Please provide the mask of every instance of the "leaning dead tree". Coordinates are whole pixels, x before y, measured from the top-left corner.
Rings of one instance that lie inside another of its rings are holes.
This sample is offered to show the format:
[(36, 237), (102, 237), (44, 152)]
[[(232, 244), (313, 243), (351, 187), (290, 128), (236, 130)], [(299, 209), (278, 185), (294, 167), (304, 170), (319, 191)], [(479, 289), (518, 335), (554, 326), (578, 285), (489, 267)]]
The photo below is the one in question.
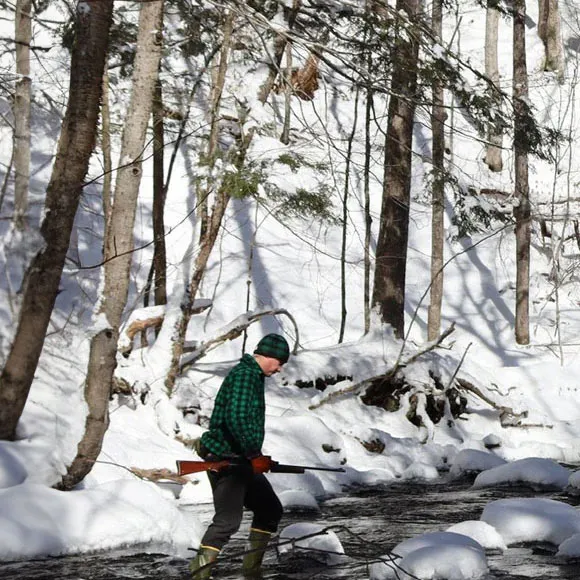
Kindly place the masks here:
[(266, 316), (284, 315), (288, 317), (294, 326), (295, 334), (295, 342), (292, 350), (292, 354), (296, 354), (299, 343), (299, 331), (295, 320), (291, 314), (285, 309), (274, 309), (263, 311), (248, 315), (243, 315), (236, 324), (230, 324), (227, 330), (220, 335), (201, 344), (192, 347), (184, 346), (184, 353), (190, 353), (189, 355), (182, 358), (180, 370), (182, 372), (206, 354), (224, 342), (236, 339), (253, 323)]

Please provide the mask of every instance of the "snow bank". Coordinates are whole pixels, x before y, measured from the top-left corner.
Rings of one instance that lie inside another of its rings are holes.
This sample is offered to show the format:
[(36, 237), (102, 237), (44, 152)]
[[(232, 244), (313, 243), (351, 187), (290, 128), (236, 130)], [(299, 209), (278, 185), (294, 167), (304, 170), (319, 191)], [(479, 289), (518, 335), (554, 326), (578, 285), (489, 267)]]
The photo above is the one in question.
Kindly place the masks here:
[(192, 534), (197, 531), (153, 483), (123, 480), (106, 484), (90, 490), (62, 492), (37, 484), (22, 484), (0, 491), (0, 560), (25, 559), (49, 555), (53, 556), (108, 549), (133, 545), (151, 546), (160, 545), (174, 552), (185, 551), (192, 541)]

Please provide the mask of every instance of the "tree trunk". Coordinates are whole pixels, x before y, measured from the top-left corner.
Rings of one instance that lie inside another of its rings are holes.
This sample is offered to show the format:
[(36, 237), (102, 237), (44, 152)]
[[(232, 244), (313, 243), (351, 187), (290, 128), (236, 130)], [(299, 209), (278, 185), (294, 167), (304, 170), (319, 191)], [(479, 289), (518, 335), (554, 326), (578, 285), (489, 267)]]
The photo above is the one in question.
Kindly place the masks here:
[[(268, 66), (269, 71), (266, 80), (260, 88), (258, 95), (258, 99), (262, 103), (266, 102), (274, 86), (277, 77), (280, 71), (280, 67), (287, 43), (287, 37), (284, 35), (277, 35), (274, 41), (274, 53)], [(292, 8), (284, 8), (285, 17), (287, 21), (288, 31), (292, 30), (298, 13), (302, 5), (302, 0), (293, 0)]]
[[(226, 75), (228, 64), (228, 58), (231, 46), (231, 38), (233, 29), (234, 17), (234, 13), (231, 11), (226, 14), (225, 18), (222, 45), (220, 55), (219, 64), (214, 68), (212, 76), (212, 84), (210, 112), (210, 131), (207, 154), (206, 156), (209, 167), (213, 168), (215, 164), (218, 147), (219, 127), (219, 114), (221, 105), (221, 101)], [(209, 192), (214, 186), (208, 182), (204, 190), (202, 187), (198, 193), (198, 214), (200, 218), (200, 243), (204, 239), (210, 218), (209, 213)]]
[[(154, 251), (145, 287), (143, 291), (143, 307), (149, 307), (152, 287), (153, 289), (154, 305), (167, 305), (166, 264), (166, 253), (164, 215), (166, 196), (166, 191), (164, 183), (164, 127), (163, 94), (160, 76), (162, 70), (159, 66), (152, 104), (153, 154), (153, 207), (152, 218)], [(147, 333), (147, 328), (141, 332), (141, 347), (148, 346)]]
[(75, 40), (72, 52), (69, 97), (51, 178), (47, 188), (44, 217), (40, 230), (45, 244), (32, 260), (25, 277), (20, 315), (14, 341), (0, 377), (0, 439), (14, 439), (17, 425), (29, 393), (43, 345), (46, 331), (58, 292), (74, 219), (96, 136), (104, 67), (113, 7), (113, 0), (85, 0), (82, 6), (88, 6), (89, 10), (78, 10), (75, 26)]
[(104, 220), (104, 234), (103, 239), (106, 240), (107, 238), (111, 214), (112, 196), (112, 177), (113, 173), (111, 147), (110, 107), (109, 98), (109, 76), (106, 69), (103, 78), (103, 89), (101, 119), (101, 145), (103, 156), (103, 178), (102, 201)]
[(154, 285), (154, 296), (156, 305), (167, 304), (167, 298), (166, 269), (167, 271), (166, 256), (164, 213), (166, 194), (166, 189), (164, 183), (164, 127), (162, 86), (158, 71), (158, 76), (155, 86), (155, 93), (153, 101), (153, 115), (152, 119), (154, 136), (154, 147), (153, 180), (154, 184), (153, 215), (154, 253), (152, 262)]
[(163, 7), (163, 0), (153, 0), (141, 4), (131, 99), (123, 130), (120, 161), (117, 173), (108, 235), (105, 244), (104, 289), (99, 313), (107, 318), (107, 327), (92, 338), (85, 391), (85, 396), (89, 409), (83, 436), (78, 446), (77, 454), (58, 487), (62, 489), (70, 489), (82, 480), (91, 469), (100, 452), (103, 438), (109, 423), (108, 406), (114, 370), (116, 366), (117, 343), (123, 311), (126, 305), (130, 281), (130, 270), (134, 245), (133, 231), (138, 195), (142, 172), (143, 153), (148, 123), (151, 113), (154, 90), (161, 53), (162, 40), (161, 36)]
[[(500, 15), (499, 11), (489, 4), (486, 11), (485, 59), (485, 70), (486, 76), (490, 79), (494, 86), (491, 90), (491, 99), (496, 109), (500, 111), (502, 98), (499, 94), (499, 85), (500, 79), (498, 63), (498, 28)], [(503, 131), (502, 127), (491, 121), (488, 127), (488, 142), (486, 145), (486, 152), (484, 161), (491, 171), (498, 172), (502, 171), (503, 167), (502, 153)]]
[[(443, 269), (444, 259), (444, 227), (445, 179), (444, 156), (445, 145), (444, 140), (444, 124), (446, 116), (444, 105), (444, 90), (440, 81), (435, 80), (432, 87), (433, 101), (431, 118), (432, 132), (432, 150), (433, 172), (432, 197), (431, 269), (430, 304), (428, 310), (428, 341), (436, 340), (440, 333), (444, 275)], [(432, 13), (432, 26), (434, 35), (442, 45), (442, 0), (433, 0)]]
[(31, 21), (32, 0), (17, 0), (16, 5), (15, 28), (16, 62), (16, 73), (18, 77), (15, 90), (14, 101), (14, 158), (15, 180), (15, 196), (13, 221), (17, 229), (24, 229), (27, 221), (30, 176), (31, 144), (30, 121), (31, 95), (30, 62), (30, 45), (32, 36)]
[[(372, 152), (371, 141), (371, 114), (373, 110), (373, 97), (372, 80), (369, 76), (367, 80), (366, 92), (365, 115), (365, 146), (364, 169), (364, 211), (365, 225), (364, 248), (364, 287), (363, 291), (364, 311), (364, 333), (367, 334), (371, 326), (371, 255), (372, 223), (370, 197), (370, 183), (371, 173), (370, 169)], [(372, 70), (373, 60), (373, 55), (371, 50), (366, 50), (366, 63), (368, 71)], [(367, 0), (365, 3), (365, 14), (368, 20), (372, 12), (372, 1)], [(365, 26), (365, 43), (368, 39), (370, 27), (367, 23)]]
[(558, 0), (538, 0), (539, 9), (538, 30), (539, 36), (543, 42), (545, 50), (545, 55), (544, 70), (551, 71), (559, 71), (563, 76), (563, 55), (561, 35), (561, 23), (559, 11), (559, 4)]
[(372, 227), (372, 219), (370, 207), (370, 174), (371, 152), (371, 116), (373, 101), (373, 95), (371, 86), (369, 85), (366, 91), (365, 122), (365, 149), (364, 172), (364, 209), (365, 225), (364, 248), (364, 331), (366, 335), (369, 332), (371, 324), (371, 294), (370, 290), (371, 270), (371, 249)]
[(177, 326), (173, 342), (172, 357), (168, 374), (165, 381), (165, 388), (168, 393), (172, 392), (179, 372), (181, 356), (183, 351), (186, 334), (191, 317), (192, 308), (212, 250), (215, 244), (230, 197), (226, 191), (221, 189), (218, 193), (208, 225), (200, 245), (200, 249), (195, 261), (194, 272), (182, 308), (182, 313)]
[(358, 115), (359, 91), (357, 86), (355, 99), (352, 130), (349, 135), (345, 163), (344, 190), (342, 204), (343, 213), (342, 218), (341, 255), (340, 262), (341, 284), (341, 320), (338, 341), (339, 344), (343, 342), (346, 327), (347, 309), (347, 286), (346, 257), (348, 241), (348, 223), (349, 219), (348, 206), (352, 157), (353, 143), (356, 133)]
[[(217, 192), (211, 217), (203, 239), (201, 240), (199, 252), (195, 261), (194, 272), (184, 299), (181, 309), (181, 315), (174, 330), (172, 342), (173, 346), (172, 356), (165, 381), (165, 388), (168, 394), (172, 392), (180, 369), (180, 362), (183, 351), (187, 329), (192, 315), (193, 305), (211, 253), (217, 239), (223, 218), (232, 193), (226, 190), (223, 184)], [(244, 136), (242, 127), (242, 135), (240, 139), (238, 155), (235, 165), (239, 171), (243, 168), (247, 151), (253, 137), (253, 131)]]
[(408, 29), (407, 20), (397, 23), (401, 13), (405, 12), (411, 21), (419, 14), (420, 4), (419, 0), (397, 0), (395, 26), (404, 26), (403, 31), (396, 41), (396, 50), (398, 57), (395, 61), (392, 76), (385, 150), (383, 196), (379, 232), (377, 243), (373, 297), (373, 305), (378, 306), (382, 320), (386, 323), (391, 324), (396, 335), (402, 337), (404, 333), (404, 307), (409, 216), (413, 125), (417, 79), (417, 70), (419, 43), (413, 36), (413, 31)]
[(284, 112), (284, 121), (280, 141), (287, 146), (290, 142), (290, 135), (291, 123), (292, 109), (291, 105), (293, 92), (292, 81), (292, 69), (293, 65), (292, 60), (292, 45), (287, 42), (286, 51), (286, 60), (284, 88), (284, 97), (285, 101)]
[(514, 133), (515, 187), (515, 194), (518, 204), (514, 210), (516, 225), (516, 298), (515, 335), (517, 344), (529, 344), (529, 282), (530, 260), (530, 242), (531, 234), (528, 171), (528, 154), (526, 130), (526, 119), (529, 113), (527, 106), (528, 92), (525, 33), (525, 0), (514, 0), (513, 23), (513, 71)]

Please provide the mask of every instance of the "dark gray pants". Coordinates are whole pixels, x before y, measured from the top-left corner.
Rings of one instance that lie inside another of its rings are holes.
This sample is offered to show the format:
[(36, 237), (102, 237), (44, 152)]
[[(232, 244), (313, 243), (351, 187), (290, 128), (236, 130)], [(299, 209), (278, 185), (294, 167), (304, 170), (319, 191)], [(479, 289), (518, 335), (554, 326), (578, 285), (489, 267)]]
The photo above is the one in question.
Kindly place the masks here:
[(215, 512), (213, 520), (202, 539), (201, 545), (221, 549), (235, 532), (239, 529), (242, 519), (244, 507), (253, 512), (252, 528), (274, 533), (277, 529), (283, 513), (283, 508), (269, 481), (263, 474), (254, 474), (249, 465), (233, 466), (219, 472), (207, 472), (213, 492), (213, 497)]

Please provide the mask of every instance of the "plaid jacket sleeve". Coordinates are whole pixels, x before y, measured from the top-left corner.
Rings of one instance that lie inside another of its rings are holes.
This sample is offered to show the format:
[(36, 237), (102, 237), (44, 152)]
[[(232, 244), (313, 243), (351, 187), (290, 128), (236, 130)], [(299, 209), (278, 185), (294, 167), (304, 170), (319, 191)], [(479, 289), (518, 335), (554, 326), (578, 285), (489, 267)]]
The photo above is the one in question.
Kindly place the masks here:
[(265, 409), (263, 380), (259, 374), (244, 366), (230, 378), (230, 390), (226, 410), (226, 423), (231, 434), (235, 439), (243, 453), (260, 450), (262, 446), (264, 438)]

